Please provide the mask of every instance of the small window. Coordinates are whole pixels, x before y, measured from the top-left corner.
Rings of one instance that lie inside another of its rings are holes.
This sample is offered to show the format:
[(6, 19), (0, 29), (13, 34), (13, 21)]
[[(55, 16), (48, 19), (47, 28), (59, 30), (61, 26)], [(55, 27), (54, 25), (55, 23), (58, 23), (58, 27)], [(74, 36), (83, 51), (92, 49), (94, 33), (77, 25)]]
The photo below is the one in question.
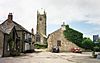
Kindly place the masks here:
[(61, 46), (61, 40), (57, 40), (57, 46)]

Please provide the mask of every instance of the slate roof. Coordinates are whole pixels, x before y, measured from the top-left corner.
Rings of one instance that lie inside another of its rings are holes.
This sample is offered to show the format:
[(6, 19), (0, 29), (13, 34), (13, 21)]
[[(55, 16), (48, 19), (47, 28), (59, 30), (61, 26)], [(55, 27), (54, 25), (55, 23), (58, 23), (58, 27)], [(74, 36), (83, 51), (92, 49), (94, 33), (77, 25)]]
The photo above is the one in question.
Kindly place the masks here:
[(32, 33), (30, 32), (22, 26), (14, 21), (13, 22), (16, 28), (16, 30), (23, 30), (29, 33)]
[(3, 32), (4, 32), (1, 25), (0, 23), (0, 31)]
[(14, 21), (13, 21), (9, 23), (7, 19), (6, 21), (5, 21), (1, 24), (0, 25), (0, 30), (4, 33), (5, 33), (9, 34), (15, 25), (16, 30), (22, 30), (31, 34), (31, 33), (19, 24)]
[(13, 23), (9, 23), (5, 22), (6, 23), (0, 24), (0, 30), (4, 33), (5, 33), (9, 34), (12, 30), (14, 26), (14, 24)]

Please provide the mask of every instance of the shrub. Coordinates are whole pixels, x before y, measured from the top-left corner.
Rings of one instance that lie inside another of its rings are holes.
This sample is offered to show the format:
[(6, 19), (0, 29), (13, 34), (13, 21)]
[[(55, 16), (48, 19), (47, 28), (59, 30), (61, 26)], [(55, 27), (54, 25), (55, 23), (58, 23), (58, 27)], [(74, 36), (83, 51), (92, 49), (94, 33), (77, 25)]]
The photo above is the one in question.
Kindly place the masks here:
[(45, 45), (40, 44), (36, 44), (33, 46), (37, 49), (42, 49), (47, 48), (47, 47), (46, 43)]
[(87, 37), (83, 38), (82, 45), (83, 48), (93, 50), (94, 45), (93, 41), (89, 38), (85, 38)]

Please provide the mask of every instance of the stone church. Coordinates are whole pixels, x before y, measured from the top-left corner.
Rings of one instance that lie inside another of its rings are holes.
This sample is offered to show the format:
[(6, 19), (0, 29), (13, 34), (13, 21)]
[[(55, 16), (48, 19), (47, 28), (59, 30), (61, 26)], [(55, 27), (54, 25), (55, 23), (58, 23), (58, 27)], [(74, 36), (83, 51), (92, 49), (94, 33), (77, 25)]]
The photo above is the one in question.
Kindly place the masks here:
[(61, 28), (55, 31), (48, 35), (48, 36), (47, 38), (46, 31), (46, 18), (47, 18), (45, 10), (42, 10), (42, 12), (38, 11), (37, 12), (37, 25), (35, 37), (35, 43), (38, 44), (43, 44), (41, 45), (47, 44), (48, 46), (48, 50), (51, 51), (53, 47), (54, 47), (58, 46), (60, 49), (60, 51), (70, 51), (71, 49), (71, 48), (75, 47), (79, 47), (77, 45), (70, 41), (65, 38), (63, 33), (66, 28), (65, 29), (65, 25), (64, 22), (62, 26), (61, 24)]
[(76, 48), (74, 47), (79, 48), (77, 45), (70, 41), (66, 39), (63, 32), (65, 31), (63, 30), (66, 30), (65, 26), (66, 26), (63, 22), (63, 25), (61, 25), (61, 28), (55, 31), (50, 34), (49, 35), (47, 40), (48, 46), (48, 51), (52, 51), (52, 48), (57, 47), (59, 47), (60, 51), (71, 51), (71, 48)]
[(41, 9), (41, 12), (37, 11), (37, 26), (35, 38), (35, 42), (41, 44), (46, 44), (46, 17), (47, 19), (45, 10)]

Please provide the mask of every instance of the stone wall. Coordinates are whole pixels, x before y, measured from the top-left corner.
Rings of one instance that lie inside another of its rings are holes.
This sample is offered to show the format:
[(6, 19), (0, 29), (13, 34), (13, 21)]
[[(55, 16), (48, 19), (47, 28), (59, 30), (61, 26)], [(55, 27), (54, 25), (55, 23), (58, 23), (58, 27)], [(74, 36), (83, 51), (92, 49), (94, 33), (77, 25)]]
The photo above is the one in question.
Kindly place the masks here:
[(53, 49), (51, 48), (57, 46), (57, 41), (60, 40), (61, 42), (61, 46), (59, 46), (60, 50), (61, 51), (71, 51), (71, 48), (75, 47), (79, 47), (77, 45), (71, 42), (64, 37), (63, 30), (61, 28), (56, 31), (50, 34), (47, 40), (48, 44), (48, 50), (51, 51)]
[(20, 37), (20, 52), (22, 52), (22, 31), (17, 31), (18, 37)]
[(32, 35), (32, 40), (31, 49), (33, 50), (34, 49), (35, 37), (36, 36)]
[(2, 55), (3, 49), (3, 42), (4, 36), (2, 32), (0, 30), (0, 55)]

